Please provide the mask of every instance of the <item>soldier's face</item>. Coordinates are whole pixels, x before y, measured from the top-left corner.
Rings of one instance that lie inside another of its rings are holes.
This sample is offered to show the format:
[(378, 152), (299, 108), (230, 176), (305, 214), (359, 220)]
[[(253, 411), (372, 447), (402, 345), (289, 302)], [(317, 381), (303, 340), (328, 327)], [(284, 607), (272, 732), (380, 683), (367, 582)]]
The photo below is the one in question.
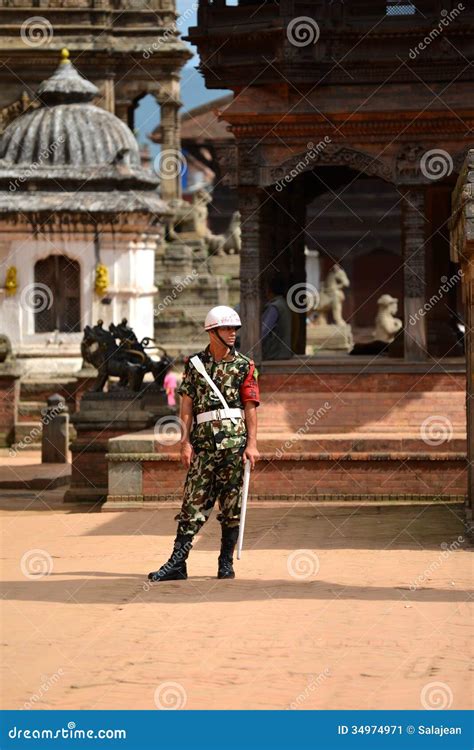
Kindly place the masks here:
[(230, 347), (235, 343), (237, 328), (230, 326), (222, 326), (217, 329), (219, 333), (222, 338)]

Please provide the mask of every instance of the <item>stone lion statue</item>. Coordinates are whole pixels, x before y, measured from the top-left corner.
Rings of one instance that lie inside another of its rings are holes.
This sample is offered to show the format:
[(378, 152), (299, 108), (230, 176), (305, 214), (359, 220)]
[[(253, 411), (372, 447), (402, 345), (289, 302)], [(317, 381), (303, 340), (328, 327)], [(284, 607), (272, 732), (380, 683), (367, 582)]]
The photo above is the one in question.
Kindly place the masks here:
[(211, 193), (206, 188), (201, 188), (192, 195), (192, 203), (179, 199), (170, 200), (170, 206), (173, 210), (174, 214), (168, 229), (168, 237), (170, 241), (180, 240), (180, 235), (185, 237), (194, 236), (202, 241), (207, 250), (208, 254), (215, 254), (221, 256), (241, 253), (241, 217), (239, 211), (235, 211), (224, 234), (217, 235), (213, 234), (208, 225), (208, 206), (212, 199)]
[(343, 326), (347, 325), (343, 317), (342, 310), (345, 295), (343, 289), (350, 286), (349, 280), (343, 268), (336, 263), (328, 273), (322, 284), (314, 310), (318, 313), (316, 325), (327, 325), (327, 316), (330, 311), (336, 325)]
[(395, 316), (398, 310), (398, 299), (388, 294), (384, 294), (377, 300), (378, 310), (375, 321), (375, 328), (372, 334), (376, 340), (390, 343), (394, 340), (395, 336), (402, 328), (402, 321)]

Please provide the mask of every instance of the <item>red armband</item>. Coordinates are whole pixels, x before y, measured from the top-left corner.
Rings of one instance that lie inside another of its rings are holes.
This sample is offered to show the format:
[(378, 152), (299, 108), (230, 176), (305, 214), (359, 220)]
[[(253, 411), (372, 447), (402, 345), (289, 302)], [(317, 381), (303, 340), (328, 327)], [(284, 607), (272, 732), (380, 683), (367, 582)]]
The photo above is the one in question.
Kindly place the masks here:
[(242, 403), (244, 404), (249, 401), (254, 401), (258, 407), (260, 400), (260, 396), (258, 382), (258, 371), (256, 370), (254, 362), (251, 359), (249, 371), (242, 384), (240, 387), (240, 395)]

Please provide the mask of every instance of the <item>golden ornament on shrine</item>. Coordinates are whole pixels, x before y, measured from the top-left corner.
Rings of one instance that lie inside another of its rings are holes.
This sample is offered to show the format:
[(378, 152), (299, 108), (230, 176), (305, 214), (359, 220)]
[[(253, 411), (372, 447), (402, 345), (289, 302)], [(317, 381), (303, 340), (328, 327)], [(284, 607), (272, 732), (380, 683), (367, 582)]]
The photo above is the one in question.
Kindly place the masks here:
[(95, 284), (95, 289), (96, 293), (100, 296), (104, 295), (107, 290), (109, 286), (109, 275), (108, 268), (102, 264), (98, 264), (96, 267)]
[(15, 266), (10, 266), (7, 270), (6, 276), (5, 287), (7, 295), (12, 296), (16, 294), (18, 286), (17, 275), (17, 270)]

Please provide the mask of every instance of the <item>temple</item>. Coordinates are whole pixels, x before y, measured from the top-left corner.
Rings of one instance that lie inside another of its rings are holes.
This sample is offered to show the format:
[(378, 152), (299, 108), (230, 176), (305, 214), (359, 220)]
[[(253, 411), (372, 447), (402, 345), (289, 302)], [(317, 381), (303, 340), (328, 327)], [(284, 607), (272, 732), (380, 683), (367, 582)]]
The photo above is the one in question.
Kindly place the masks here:
[(0, 263), (5, 273), (5, 285), (0, 296), (1, 331), (9, 338), (23, 376), (75, 375), (80, 369), (82, 358), (80, 348), (83, 326), (101, 318), (108, 324), (123, 316), (135, 320), (140, 337), (152, 335), (154, 323), (154, 297), (157, 291), (153, 283), (155, 251), (163, 221), (171, 212), (156, 190), (159, 180), (157, 175), (142, 168), (137, 141), (128, 126), (114, 114), (92, 103), (98, 88), (81, 75), (70, 61), (68, 50), (63, 50), (61, 60), (55, 71), (37, 87), (39, 105), (18, 116), (6, 128), (0, 138)]
[[(256, 361), (261, 377), (262, 408), (258, 411), (261, 458), (252, 484), (256, 500), (465, 502), (471, 515), (474, 453), (472, 413), (471, 270), (472, 151), (468, 157), (474, 114), (471, 104), (473, 10), (448, 2), (300, 2), (200, 1), (196, 24), (185, 39), (197, 47), (206, 88), (233, 92), (178, 117), (179, 70), (191, 54), (178, 32), (173, 2), (154, 3), (153, 24), (144, 5), (125, 10), (120, 25), (110, 5), (48, 9), (48, 20), (63, 11), (67, 22), (40, 50), (5, 36), (17, 67), (44, 57), (28, 78), (35, 100), (28, 103), (9, 67), (1, 72), (10, 104), (3, 108), (0, 218), (7, 228), (3, 253), (6, 275), (0, 298), (7, 324), (3, 326), (21, 371), (20, 407), (5, 418), (3, 443), (9, 445), (31, 427), (47, 389), (24, 378), (52, 354), (76, 357), (74, 375), (57, 389), (80, 414), (81, 383), (79, 333), (64, 312), (90, 325), (119, 325), (122, 315), (144, 340), (153, 336), (181, 370), (182, 358), (207, 343), (202, 324), (207, 310), (218, 303), (238, 307), (243, 323), (238, 347)], [(120, 434), (121, 424), (102, 438), (99, 499), (105, 510), (166, 502), (182, 484), (176, 449), (158, 450), (145, 418), (148, 407), (134, 416), (131, 435)], [(178, 170), (155, 179), (143, 170), (130, 128), (138, 99), (151, 92), (162, 104), (161, 121), (151, 139), (187, 159), (187, 185)], [(270, 356), (262, 341), (262, 320), (271, 284), (276, 280), (289, 309), (288, 342)], [(25, 284), (35, 291), (42, 282), (54, 290), (51, 309), (16, 314)], [(94, 47), (84, 31), (73, 37), (78, 17), (90, 31), (92, 17), (114, 25), (117, 35), (99, 60), (101, 38)], [(52, 150), (45, 166), (36, 167), (38, 144), (50, 141), (60, 124), (69, 147)], [(51, 55), (57, 44), (69, 44), (76, 71), (66, 64), (52, 75)], [(94, 200), (82, 189), (74, 145), (81, 143), (86, 180), (94, 187)], [(45, 214), (55, 252), (39, 247), (37, 227)], [(7, 6), (23, 36), (30, 34), (22, 9)], [(21, 266), (16, 233), (28, 228), (28, 243)], [(6, 394), (19, 387), (10, 364), (4, 379)], [(120, 75), (120, 59), (128, 68), (125, 84)], [(60, 174), (60, 203), (54, 179)], [(65, 255), (69, 277), (59, 265)]]
[[(0, 46), (6, 63), (0, 69), (0, 131), (15, 117), (27, 108), (35, 105), (37, 88), (55, 66), (60, 50), (66, 47), (79, 71), (97, 87), (94, 103), (119, 117), (133, 130), (135, 109), (144, 96), (153, 95), (160, 109), (160, 123), (166, 148), (179, 149), (180, 70), (193, 54), (179, 36), (178, 16), (174, 0), (137, 0), (131, 4), (123, 0), (79, 0), (72, 2), (49, 0), (45, 3), (29, 2), (22, 3), (0, 0), (1, 28), (2, 33)], [(177, 175), (163, 174), (162, 179), (162, 196), (166, 199), (175, 197), (181, 189)]]
[[(399, 297), (405, 324), (402, 357), (410, 363), (461, 355), (453, 319), (462, 316), (457, 268), (450, 260), (448, 223), (451, 209), (451, 194), (467, 151), (474, 113), (469, 105), (472, 82), (469, 35), (474, 21), (474, 10), (453, 8), (440, 14), (446, 3), (423, 1), (415, 5), (392, 2), (304, 3), (298, 1), (257, 3), (243, 2), (230, 6), (224, 0), (202, 1), (199, 6), (198, 25), (190, 30), (188, 38), (198, 49), (207, 88), (232, 88), (235, 98), (220, 114), (234, 137), (221, 161), (227, 181), (235, 185), (242, 221), (241, 310), (245, 323), (243, 348), (260, 360), (260, 323), (265, 277), (275, 271), (285, 277), (287, 289), (307, 282), (308, 274), (305, 247), (318, 251), (323, 277), (335, 262), (343, 266), (351, 284), (344, 309), (353, 327), (366, 327), (375, 316), (376, 301), (383, 292)], [(307, 310), (293, 313), (293, 343), (296, 354), (306, 353)], [(420, 43), (441, 20), (448, 19), (437, 34)], [(449, 291), (436, 301), (441, 283), (449, 282)]]

